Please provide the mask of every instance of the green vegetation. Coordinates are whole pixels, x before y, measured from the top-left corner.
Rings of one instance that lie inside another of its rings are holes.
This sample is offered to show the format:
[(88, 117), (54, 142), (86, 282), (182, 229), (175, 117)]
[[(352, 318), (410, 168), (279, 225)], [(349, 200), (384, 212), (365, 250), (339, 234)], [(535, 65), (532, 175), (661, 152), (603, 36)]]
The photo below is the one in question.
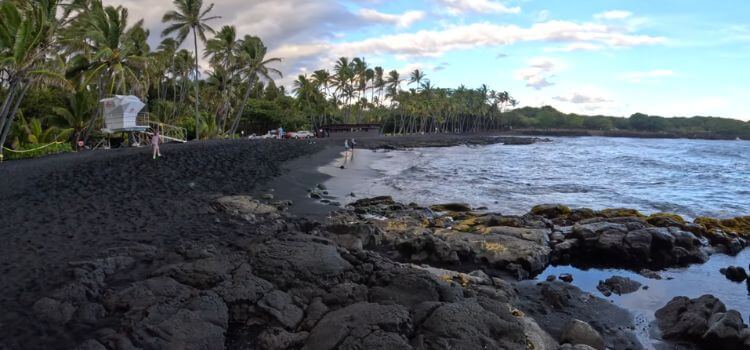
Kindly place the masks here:
[[(30, 149), (57, 141), (92, 144), (102, 137), (99, 100), (113, 94), (132, 94), (144, 101), (151, 120), (183, 127), (198, 139), (232, 137), (241, 132), (259, 134), (276, 127), (317, 129), (325, 123), (381, 123), (385, 133), (397, 134), (447, 132), (452, 133), (515, 129), (553, 129), (681, 133), (696, 137), (713, 136), (750, 138), (750, 123), (729, 119), (704, 117), (686, 118), (665, 118), (636, 114), (628, 118), (564, 114), (551, 107), (514, 109), (519, 104), (508, 92), (491, 90), (486, 84), (474, 89), (462, 86), (452, 89), (438, 87), (419, 69), (403, 77), (396, 71), (368, 65), (364, 58), (341, 58), (334, 62), (332, 71), (323, 69), (297, 77), (290, 91), (274, 82), (283, 75), (276, 67), (282, 58), (271, 57), (262, 39), (251, 34), (241, 35), (230, 25), (215, 31), (209, 24), (218, 17), (211, 15), (213, 4), (206, 5), (200, 0), (173, 0), (174, 8), (162, 16), (166, 26), (161, 43), (154, 49), (146, 42), (151, 32), (143, 26), (143, 21), (132, 21), (125, 6), (104, 6), (101, 0), (0, 0), (0, 145), (16, 150)], [(201, 57), (208, 62), (205, 71), (199, 70)], [(198, 41), (205, 43), (204, 52), (198, 52)], [(190, 49), (180, 48), (188, 40)]]
[(745, 122), (735, 119), (697, 116), (689, 118), (683, 117), (667, 118), (636, 113), (628, 118), (603, 116), (585, 116), (574, 114), (565, 114), (549, 106), (540, 108), (526, 107), (515, 109), (500, 116), (503, 120), (514, 128), (581, 130), (616, 131), (644, 132), (649, 133), (670, 133), (678, 136), (716, 138), (735, 138), (750, 139), (750, 122)]

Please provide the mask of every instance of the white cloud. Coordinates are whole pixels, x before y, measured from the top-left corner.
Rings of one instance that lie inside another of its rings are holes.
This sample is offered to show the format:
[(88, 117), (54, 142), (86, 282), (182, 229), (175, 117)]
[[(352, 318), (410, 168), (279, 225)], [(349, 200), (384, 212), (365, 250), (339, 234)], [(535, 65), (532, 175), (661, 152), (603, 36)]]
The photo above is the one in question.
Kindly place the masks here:
[(537, 57), (530, 60), (527, 67), (517, 70), (514, 75), (516, 79), (525, 81), (527, 86), (539, 90), (554, 85), (554, 83), (549, 81), (556, 73), (566, 68), (566, 65), (562, 62), (553, 58), (543, 57)]
[(565, 94), (553, 97), (555, 100), (566, 103), (594, 105), (611, 102), (612, 100), (607, 93), (595, 88), (587, 87), (579, 90), (571, 91)]
[(371, 9), (361, 9), (358, 14), (362, 19), (373, 22), (393, 24), (400, 28), (408, 28), (414, 23), (419, 21), (425, 18), (426, 14), (421, 11), (408, 11), (401, 14), (387, 14)]
[(604, 46), (598, 44), (583, 42), (575, 43), (569, 44), (565, 46), (559, 47), (545, 48), (545, 51), (552, 52), (563, 52), (586, 51), (598, 51), (604, 49)]
[(620, 75), (620, 79), (628, 81), (634, 83), (639, 83), (648, 80), (652, 80), (665, 77), (670, 77), (676, 74), (671, 70), (667, 70), (663, 69), (661, 70), (655, 70), (645, 71), (631, 72), (625, 73)]
[(629, 18), (633, 15), (632, 13), (628, 11), (618, 10), (611, 10), (613, 11), (608, 11), (597, 14), (594, 16), (596, 19), (603, 20), (623, 20)]
[(442, 4), (450, 14), (457, 15), (473, 12), (478, 13), (492, 13), (515, 14), (521, 12), (521, 8), (517, 6), (515, 7), (509, 7), (498, 1), (486, 0), (437, 0), (437, 2)]
[[(593, 23), (579, 23), (567, 21), (550, 21), (543, 23), (538, 23), (526, 28), (513, 25), (501, 25), (489, 23), (479, 23), (452, 26), (439, 30), (422, 30), (417, 32), (396, 34), (370, 38), (359, 41), (344, 42), (335, 44), (303, 44), (291, 46), (328, 45), (332, 57), (347, 56), (360, 56), (399, 55), (405, 57), (437, 57), (447, 52), (484, 47), (492, 47), (508, 45), (518, 42), (526, 42), (543, 41), (574, 44), (579, 43), (595, 44), (605, 47), (627, 47), (665, 43), (665, 38), (645, 35), (639, 35), (622, 32), (615, 28)], [(281, 49), (289, 51), (289, 47)], [(291, 60), (295, 57), (285, 57)], [(296, 51), (305, 52), (301, 49)]]

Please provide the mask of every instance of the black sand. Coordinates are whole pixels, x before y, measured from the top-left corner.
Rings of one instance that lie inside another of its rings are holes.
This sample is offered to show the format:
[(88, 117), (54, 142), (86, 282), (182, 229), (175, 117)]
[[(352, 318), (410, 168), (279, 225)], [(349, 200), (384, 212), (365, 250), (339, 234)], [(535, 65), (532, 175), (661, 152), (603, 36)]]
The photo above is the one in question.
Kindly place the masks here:
[[(164, 158), (153, 161), (148, 148), (95, 151), (59, 155), (38, 159), (7, 162), (0, 165), (0, 257), (0, 338), (5, 341), (44, 336), (33, 332), (30, 305), (66, 279), (67, 262), (91, 258), (105, 249), (136, 243), (158, 246), (169, 246), (182, 239), (215, 244), (230, 242), (239, 234), (246, 234), (249, 228), (226, 223), (218, 223), (208, 211), (208, 202), (223, 195), (272, 193), (278, 199), (290, 199), (295, 202), (293, 213), (318, 217), (334, 208), (322, 206), (307, 198), (306, 189), (325, 180), (326, 176), (317, 172), (317, 167), (332, 161), (341, 151), (344, 141), (335, 139), (313, 141), (272, 140), (258, 141), (244, 140), (200, 142), (181, 145), (165, 145), (162, 150)], [(378, 148), (384, 145), (394, 148), (455, 145), (465, 143), (489, 144), (505, 141), (484, 136), (473, 137), (446, 135), (439, 137), (397, 137), (358, 139), (360, 147)], [(282, 177), (283, 168), (290, 170)]]

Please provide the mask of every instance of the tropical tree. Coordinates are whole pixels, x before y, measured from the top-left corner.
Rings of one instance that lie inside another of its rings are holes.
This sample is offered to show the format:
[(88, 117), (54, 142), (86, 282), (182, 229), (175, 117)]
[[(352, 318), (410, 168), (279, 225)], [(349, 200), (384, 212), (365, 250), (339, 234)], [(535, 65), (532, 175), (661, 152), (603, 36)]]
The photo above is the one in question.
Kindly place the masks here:
[(66, 129), (72, 130), (74, 144), (81, 140), (86, 129), (97, 107), (96, 98), (92, 93), (83, 88), (68, 94), (65, 99), (63, 106), (53, 107), (53, 115), (50, 121), (52, 125)]
[(415, 69), (415, 70), (411, 72), (410, 77), (408, 84), (409, 85), (413, 84), (414, 82), (419, 88), (422, 84), (422, 81), (425, 79), (426, 75), (424, 72), (418, 69)]
[(7, 87), (0, 109), (0, 159), (5, 141), (23, 99), (35, 78), (41, 76), (59, 76), (43, 69), (48, 51), (54, 43), (59, 22), (56, 16), (58, 5), (57, 0), (25, 0), (23, 1), (5, 1), (0, 3), (0, 68)]
[(246, 35), (237, 47), (236, 54), (239, 69), (236, 73), (246, 81), (246, 89), (242, 101), (236, 111), (235, 120), (230, 130), (229, 134), (234, 134), (239, 126), (240, 120), (252, 91), (253, 86), (260, 78), (272, 82), (274, 76), (279, 77), (283, 76), (282, 72), (275, 68), (268, 66), (273, 63), (281, 62), (281, 58), (266, 58), (267, 48), (260, 38), (254, 36)]
[(173, 3), (176, 9), (168, 12), (162, 17), (162, 22), (170, 24), (163, 30), (162, 35), (166, 36), (176, 33), (176, 38), (179, 43), (183, 43), (192, 31), (194, 42), (194, 56), (195, 60), (194, 69), (195, 106), (196, 134), (196, 140), (199, 140), (199, 126), (200, 122), (199, 97), (200, 89), (198, 81), (199, 77), (198, 44), (198, 38), (205, 43), (206, 41), (206, 32), (213, 33), (215, 32), (206, 22), (220, 18), (219, 16), (213, 16), (209, 17), (208, 14), (213, 8), (215, 4), (210, 4), (207, 9), (203, 9), (203, 0), (174, 0)]

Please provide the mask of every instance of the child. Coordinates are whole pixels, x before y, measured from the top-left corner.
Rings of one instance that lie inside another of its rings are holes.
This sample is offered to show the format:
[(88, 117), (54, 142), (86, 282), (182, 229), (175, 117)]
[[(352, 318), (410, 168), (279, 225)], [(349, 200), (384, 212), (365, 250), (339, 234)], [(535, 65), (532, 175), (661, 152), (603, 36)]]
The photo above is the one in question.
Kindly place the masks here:
[(152, 137), (151, 141), (153, 149), (153, 158), (154, 160), (158, 157), (162, 156), (160, 152), (159, 144), (163, 141), (162, 140), (160, 136), (160, 130), (156, 129)]

